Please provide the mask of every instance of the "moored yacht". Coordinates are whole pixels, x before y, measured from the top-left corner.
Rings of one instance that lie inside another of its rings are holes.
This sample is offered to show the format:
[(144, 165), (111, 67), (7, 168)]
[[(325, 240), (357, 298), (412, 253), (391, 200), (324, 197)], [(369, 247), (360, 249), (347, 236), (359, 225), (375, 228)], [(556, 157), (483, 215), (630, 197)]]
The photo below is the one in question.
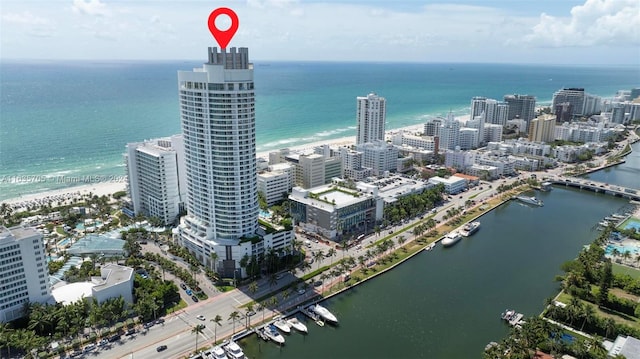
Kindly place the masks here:
[(239, 345), (233, 341), (230, 341), (229, 343), (223, 346), (224, 351), (225, 351), (228, 358), (235, 359), (247, 359), (243, 351)]
[(228, 359), (227, 355), (225, 353), (224, 349), (220, 346), (214, 346), (209, 352), (210, 358), (215, 359)]
[(475, 233), (479, 228), (481, 223), (478, 221), (474, 221), (476, 222), (467, 223), (460, 232), (462, 236), (467, 237), (468, 237)]
[(306, 325), (298, 320), (296, 317), (293, 317), (289, 319), (288, 318), (287, 322), (290, 326), (299, 331), (305, 333), (307, 333), (308, 330)]
[(285, 339), (282, 335), (272, 323), (264, 328), (264, 332), (267, 337), (275, 342), (279, 344), (284, 344), (285, 340)]
[(454, 245), (456, 243), (462, 238), (460, 234), (456, 231), (455, 231), (446, 235), (442, 241), (442, 245), (446, 247)]
[(337, 317), (324, 307), (318, 304), (316, 304), (311, 306), (310, 305), (309, 309), (317, 314), (326, 321), (328, 321), (334, 323), (338, 323)]
[(282, 319), (277, 319), (273, 324), (276, 328), (285, 333), (290, 333), (290, 328), (289, 324)]

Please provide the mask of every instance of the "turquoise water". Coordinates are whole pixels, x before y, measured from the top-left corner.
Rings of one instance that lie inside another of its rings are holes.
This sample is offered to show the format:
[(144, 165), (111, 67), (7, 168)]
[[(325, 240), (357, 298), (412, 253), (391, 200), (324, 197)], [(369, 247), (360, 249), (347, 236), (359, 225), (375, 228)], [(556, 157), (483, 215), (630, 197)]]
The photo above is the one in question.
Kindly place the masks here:
[[(125, 143), (180, 133), (177, 90), (177, 71), (202, 66), (197, 62), (39, 62), (0, 62), (0, 200), (49, 189), (69, 187), (95, 180), (122, 181), (125, 171), (122, 156)], [(632, 67), (589, 67), (489, 64), (429, 64), (264, 62), (255, 64), (256, 102), (256, 138), (258, 152), (320, 140), (355, 135), (355, 98), (373, 91), (388, 99), (387, 129), (425, 122), (426, 117), (444, 114), (450, 110), (457, 114), (466, 114), (473, 95), (499, 99), (510, 93), (533, 94), (542, 102), (549, 102), (554, 91), (565, 86), (584, 87), (589, 93), (611, 97), (617, 90), (635, 88), (640, 82), (640, 69)]]
[(608, 244), (605, 248), (605, 254), (611, 255), (613, 253), (614, 249), (618, 249), (618, 253), (622, 254), (626, 252), (628, 252), (633, 255), (635, 255), (640, 254), (640, 247), (636, 246), (628, 245), (626, 245)]
[[(100, 221), (95, 221), (94, 224), (90, 225), (89, 224), (89, 228), (94, 228), (98, 227), (102, 225), (102, 222)], [(84, 230), (85, 228), (85, 227), (84, 223), (81, 222), (77, 224), (76, 227), (77, 230)]]
[(261, 210), (259, 212), (259, 216), (266, 219), (270, 219), (272, 215), (271, 214), (269, 211)]
[(60, 247), (65, 246), (69, 244), (70, 244), (71, 240), (70, 238), (65, 238), (60, 241), (56, 244)]

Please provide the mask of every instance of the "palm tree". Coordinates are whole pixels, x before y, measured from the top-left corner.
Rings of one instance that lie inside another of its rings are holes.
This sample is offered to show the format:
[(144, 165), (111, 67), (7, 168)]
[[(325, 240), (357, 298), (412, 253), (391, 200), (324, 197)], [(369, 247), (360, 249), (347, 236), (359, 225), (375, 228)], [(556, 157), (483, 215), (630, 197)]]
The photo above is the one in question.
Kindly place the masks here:
[(256, 293), (259, 287), (257, 282), (255, 281), (254, 281), (249, 284), (248, 288), (251, 293), (254, 294)]
[(278, 281), (277, 280), (276, 275), (275, 273), (271, 273), (268, 279), (270, 287), (274, 286), (276, 285)]
[(269, 304), (273, 307), (272, 311), (274, 312), (275, 315), (275, 310), (279, 302), (277, 296), (275, 295), (269, 299)]
[(227, 320), (231, 320), (233, 325), (233, 328), (232, 335), (235, 334), (235, 323), (236, 321), (240, 316), (239, 312), (235, 311), (234, 310), (231, 314), (230, 312), (229, 319)]
[(246, 318), (245, 322), (245, 326), (247, 329), (250, 324), (250, 316), (249, 314), (254, 311), (253, 310), (254, 308), (252, 303), (248, 303), (245, 309), (246, 311), (245, 318)]
[(586, 323), (591, 323), (594, 319), (596, 314), (594, 309), (591, 304), (586, 304), (584, 308), (582, 313), (584, 317), (583, 322), (581, 326), (580, 331), (582, 331)]
[(334, 263), (333, 262), (333, 257), (337, 252), (333, 247), (328, 250), (327, 255), (329, 257), (331, 257), (331, 262), (330, 264)]
[(217, 315), (212, 319), (209, 320), (217, 325), (214, 325), (214, 343), (218, 342), (217, 341), (217, 326), (221, 326), (222, 317), (219, 315)]
[(210, 254), (210, 256), (212, 267), (211, 265), (212, 269), (211, 269), (215, 274), (216, 270), (216, 262), (219, 257), (217, 253), (214, 251), (213, 250)]
[(195, 347), (195, 351), (197, 352), (198, 342), (198, 338), (199, 336), (203, 331), (205, 327), (205, 325), (201, 324), (199, 324), (192, 328), (192, 329), (191, 333), (195, 333), (196, 335)]
[(324, 257), (324, 253), (322, 250), (318, 250), (313, 256), (314, 260), (316, 260), (317, 264), (317, 269), (319, 269), (319, 266), (320, 262)]

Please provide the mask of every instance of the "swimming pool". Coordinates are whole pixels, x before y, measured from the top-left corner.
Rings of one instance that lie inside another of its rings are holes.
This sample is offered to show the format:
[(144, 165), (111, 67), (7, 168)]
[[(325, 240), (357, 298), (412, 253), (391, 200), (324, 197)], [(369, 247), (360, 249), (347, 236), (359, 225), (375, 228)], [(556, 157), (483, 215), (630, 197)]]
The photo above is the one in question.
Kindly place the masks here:
[(640, 247), (631, 245), (622, 245), (608, 244), (605, 248), (605, 254), (610, 255), (611, 255), (616, 248), (619, 254), (623, 254), (628, 251), (631, 255), (636, 255), (640, 254)]
[(70, 244), (70, 238), (65, 238), (63, 239), (57, 243), (57, 246), (62, 247), (63, 247)]
[(259, 212), (259, 217), (267, 219), (270, 219), (272, 215), (271, 214), (269, 211), (261, 210)]

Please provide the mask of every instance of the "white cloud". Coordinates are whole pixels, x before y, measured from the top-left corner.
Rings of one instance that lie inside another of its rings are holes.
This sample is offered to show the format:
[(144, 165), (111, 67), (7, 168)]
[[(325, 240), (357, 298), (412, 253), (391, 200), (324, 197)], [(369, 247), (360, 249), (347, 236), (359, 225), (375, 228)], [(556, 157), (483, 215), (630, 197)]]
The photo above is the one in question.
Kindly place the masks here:
[(586, 0), (585, 4), (573, 7), (569, 18), (554, 17), (543, 13), (540, 17), (539, 22), (532, 28), (532, 32), (524, 37), (526, 43), (540, 46), (553, 47), (581, 47), (603, 45), (613, 46), (618, 45), (630, 46), (640, 44), (640, 0)]
[(72, 10), (77, 13), (82, 14), (102, 16), (110, 14), (105, 4), (100, 2), (100, 0), (90, 0), (86, 2), (83, 0), (73, 0)]
[(31, 25), (50, 25), (50, 20), (35, 15), (28, 11), (24, 11), (21, 13), (9, 13), (2, 16), (4, 20), (10, 23), (18, 24)]

